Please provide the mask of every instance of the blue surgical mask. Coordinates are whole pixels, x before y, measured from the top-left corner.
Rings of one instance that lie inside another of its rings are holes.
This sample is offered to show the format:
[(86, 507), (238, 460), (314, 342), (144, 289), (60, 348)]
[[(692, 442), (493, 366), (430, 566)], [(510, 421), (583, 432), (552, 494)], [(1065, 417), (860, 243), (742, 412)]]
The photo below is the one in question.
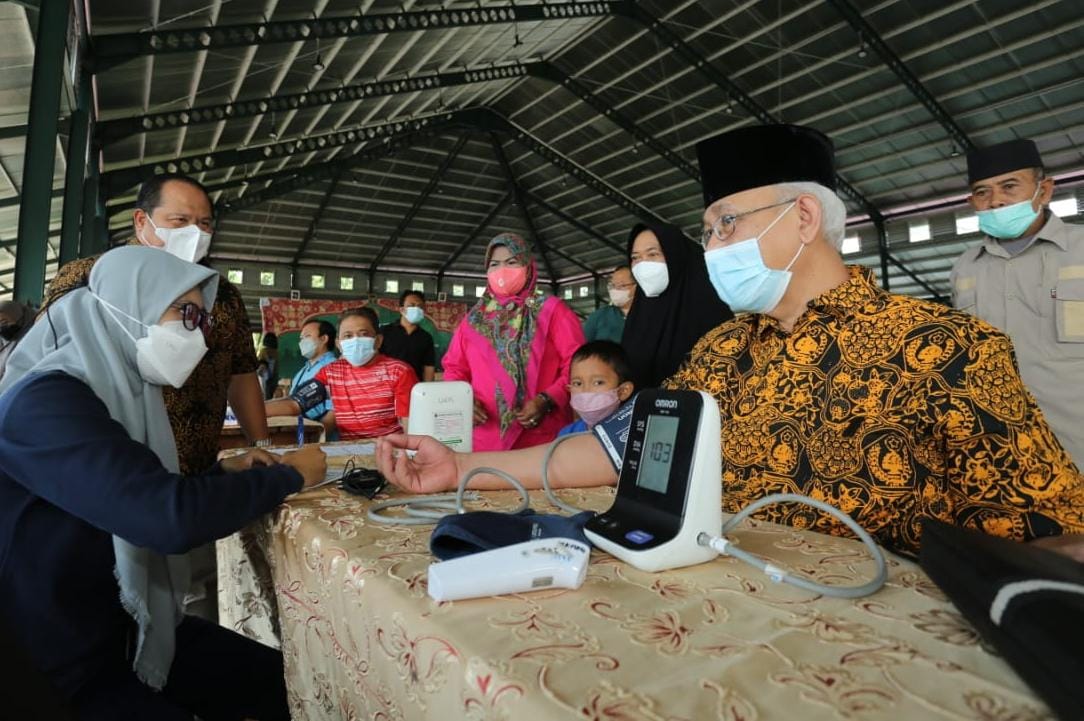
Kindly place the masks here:
[(800, 244), (797, 252), (785, 268), (781, 270), (771, 269), (764, 262), (759, 246), (759, 241), (795, 204), (791, 203), (757, 236), (705, 252), (704, 257), (710, 280), (719, 297), (736, 313), (750, 312), (765, 313), (779, 305), (792, 276), (790, 270), (806, 245)]
[(316, 341), (308, 337), (304, 337), (299, 340), (299, 350), (302, 356), (308, 359), (312, 359), (315, 355), (317, 350), (317, 345)]
[(990, 210), (977, 211), (980, 230), (987, 235), (999, 239), (1013, 239), (1021, 237), (1039, 215), (1039, 211), (1034, 209), (1032, 204), (1038, 196), (1041, 186), (1038, 186), (1032, 199)]
[(406, 307), (404, 310), (404, 314), (408, 322), (415, 325), (421, 322), (424, 317), (424, 310), (420, 307)]
[(365, 365), (376, 355), (375, 338), (371, 337), (353, 337), (340, 341), (340, 346), (342, 355), (352, 366), (359, 367)]

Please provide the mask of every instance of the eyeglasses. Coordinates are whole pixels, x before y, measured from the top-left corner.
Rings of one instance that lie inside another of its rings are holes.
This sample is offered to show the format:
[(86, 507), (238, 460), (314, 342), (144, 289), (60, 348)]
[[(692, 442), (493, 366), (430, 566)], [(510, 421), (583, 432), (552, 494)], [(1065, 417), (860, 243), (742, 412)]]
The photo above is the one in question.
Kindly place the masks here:
[(379, 472), (371, 469), (356, 467), (352, 458), (346, 462), (339, 485), (346, 492), (364, 497), (371, 500), (386, 487), (387, 482)]
[(721, 215), (711, 225), (702, 231), (701, 240), (701, 245), (706, 249), (711, 241), (713, 236), (721, 241), (727, 240), (734, 231), (737, 221), (741, 218), (769, 209), (792, 203), (795, 199), (790, 199), (739, 213)]
[(636, 286), (635, 282), (630, 282), (622, 284), (618, 284), (611, 282), (607, 282), (607, 289), (619, 289), (623, 290), (635, 288)]
[(170, 307), (180, 311), (182, 318), (183, 327), (191, 332), (199, 328), (205, 336), (209, 334), (214, 324), (214, 319), (211, 313), (192, 302), (170, 304)]

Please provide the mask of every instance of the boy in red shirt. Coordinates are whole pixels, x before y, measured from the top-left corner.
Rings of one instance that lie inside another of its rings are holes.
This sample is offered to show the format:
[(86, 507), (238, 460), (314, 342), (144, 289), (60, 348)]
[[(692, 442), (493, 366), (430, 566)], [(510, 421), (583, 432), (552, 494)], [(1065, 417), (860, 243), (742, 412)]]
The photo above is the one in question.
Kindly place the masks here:
[[(373, 309), (364, 307), (345, 311), (340, 317), (337, 342), (342, 356), (321, 369), (313, 378), (326, 386), (332, 409), (321, 420), (328, 430), (337, 427), (341, 441), (368, 438), (403, 432), (406, 426), (412, 388), (417, 382), (416, 374), (408, 364), (379, 353), (382, 338), (379, 332), (379, 318)], [(297, 415), (301, 409), (295, 400), (287, 398), (269, 402), (267, 406), (268, 415)]]

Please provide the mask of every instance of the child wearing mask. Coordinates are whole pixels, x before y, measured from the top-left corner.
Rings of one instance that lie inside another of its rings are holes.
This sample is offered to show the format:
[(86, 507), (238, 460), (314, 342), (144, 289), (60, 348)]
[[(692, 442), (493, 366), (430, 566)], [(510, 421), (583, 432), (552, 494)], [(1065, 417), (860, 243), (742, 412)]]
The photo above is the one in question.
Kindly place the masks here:
[[(410, 365), (379, 353), (381, 339), (378, 316), (374, 310), (364, 307), (345, 311), (340, 318), (337, 342), (342, 357), (321, 368), (312, 378), (325, 386), (333, 408), (322, 420), (326, 426), (337, 428), (340, 440), (354, 440), (404, 432), (407, 426), (411, 392), (418, 378)], [(288, 398), (267, 403), (268, 415), (297, 415), (301, 409), (296, 400)]]
[(571, 408), (579, 414), (579, 420), (562, 428), (558, 436), (586, 431), (615, 412), (632, 395), (634, 390), (629, 363), (626, 354), (620, 345), (612, 341), (600, 340), (584, 344), (574, 354), (571, 361), (569, 390)]

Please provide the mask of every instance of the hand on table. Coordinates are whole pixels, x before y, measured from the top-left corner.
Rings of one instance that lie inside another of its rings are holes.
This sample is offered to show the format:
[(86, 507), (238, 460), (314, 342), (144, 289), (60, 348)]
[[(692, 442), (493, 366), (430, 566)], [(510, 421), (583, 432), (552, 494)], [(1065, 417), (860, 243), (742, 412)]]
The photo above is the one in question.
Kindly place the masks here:
[(241, 454), (221, 459), (220, 464), (223, 470), (229, 473), (244, 471), (256, 466), (270, 466), (280, 463), (280, 458), (274, 454), (262, 449), (253, 449)]
[[(376, 439), (376, 460), (378, 470), (389, 482), (406, 491), (413, 493), (425, 493), (444, 492), (455, 488), (459, 477), (459, 470), (455, 453), (445, 445), (428, 436), (393, 434)], [(413, 458), (407, 455), (406, 450), (414, 451)]]
[(480, 425), (485, 423), (488, 419), (488, 415), (484, 407), (476, 398), (474, 401), (474, 406), (473, 421), (474, 425)]
[(302, 474), (304, 481), (303, 487), (307, 488), (323, 481), (326, 476), (327, 468), (326, 455), (319, 445), (309, 445), (282, 455), (281, 462), (289, 465)]

